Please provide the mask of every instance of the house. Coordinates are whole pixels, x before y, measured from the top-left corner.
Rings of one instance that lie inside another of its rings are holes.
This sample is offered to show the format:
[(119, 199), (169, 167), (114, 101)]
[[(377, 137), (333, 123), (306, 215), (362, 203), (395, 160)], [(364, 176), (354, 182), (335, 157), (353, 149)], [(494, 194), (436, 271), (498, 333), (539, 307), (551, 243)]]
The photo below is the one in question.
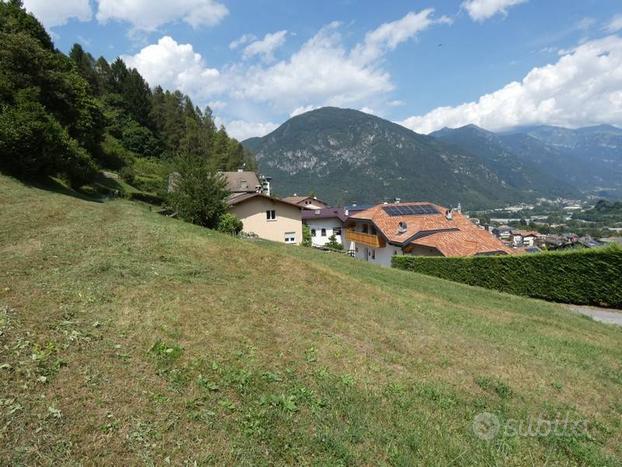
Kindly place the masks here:
[(531, 231), (511, 230), (511, 240), (514, 247), (531, 247), (535, 246), (537, 240), (541, 235), (537, 232)]
[(347, 218), (344, 208), (324, 208), (315, 210), (305, 209), (302, 212), (302, 222), (309, 226), (311, 233), (312, 245), (320, 247), (324, 246), (329, 240), (328, 240), (334, 233), (336, 240), (343, 245), (342, 229)]
[(512, 236), (512, 231), (510, 226), (506, 225), (502, 225), (497, 227), (493, 228), (492, 233), (501, 240), (510, 241)]
[(283, 198), (283, 200), (297, 205), (303, 208), (316, 210), (317, 209), (323, 209), (329, 207), (328, 204), (320, 200), (314, 196), (299, 196), (295, 194), (292, 196)]
[(470, 256), (508, 254), (512, 251), (486, 230), (480, 229), (461, 213), (431, 203), (421, 202), (380, 204), (366, 210), (352, 214), (345, 223), (345, 239), (353, 243), (355, 257), (385, 266), (390, 266), (392, 256), (406, 254), (421, 256)]
[(302, 229), (301, 208), (296, 205), (274, 197), (256, 193), (244, 193), (232, 194), (227, 200), (229, 211), (241, 220), (243, 224), (243, 231), (248, 234), (253, 234), (261, 238), (278, 242), (299, 245), (302, 241)]
[(239, 170), (235, 172), (221, 172), (226, 181), (226, 187), (230, 194), (227, 200), (228, 210), (243, 222), (243, 231), (248, 234), (252, 234), (264, 239), (291, 244), (300, 244), (302, 240), (302, 230), (301, 207), (295, 204), (269, 195), (270, 190), (269, 179), (265, 177), (260, 178), (253, 172)]

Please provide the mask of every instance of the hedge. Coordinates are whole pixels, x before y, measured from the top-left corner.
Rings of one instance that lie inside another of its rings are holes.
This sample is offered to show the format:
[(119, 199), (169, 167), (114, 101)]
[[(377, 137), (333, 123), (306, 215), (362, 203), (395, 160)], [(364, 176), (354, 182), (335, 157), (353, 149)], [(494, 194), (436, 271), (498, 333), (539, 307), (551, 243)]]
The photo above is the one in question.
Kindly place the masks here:
[(449, 258), (406, 256), (394, 256), (392, 260), (393, 267), (476, 286), (492, 289), (517, 295), (523, 295), (558, 302), (585, 305), (592, 305), (622, 308), (622, 249), (618, 247), (609, 247), (568, 252), (528, 254), (517, 256), (487, 256), (463, 258)]

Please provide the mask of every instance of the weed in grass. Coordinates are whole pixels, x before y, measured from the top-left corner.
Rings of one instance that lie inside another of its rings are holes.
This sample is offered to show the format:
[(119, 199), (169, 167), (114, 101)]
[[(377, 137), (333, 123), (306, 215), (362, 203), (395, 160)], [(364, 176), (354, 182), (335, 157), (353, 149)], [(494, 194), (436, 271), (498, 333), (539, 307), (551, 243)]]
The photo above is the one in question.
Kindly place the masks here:
[(494, 393), (501, 399), (509, 399), (512, 395), (512, 391), (509, 386), (505, 383), (494, 377), (482, 376), (475, 379), (477, 385), (486, 391)]
[(182, 355), (182, 349), (178, 344), (168, 345), (158, 340), (153, 345), (150, 350), (151, 352), (156, 358), (160, 363), (170, 364), (176, 360)]

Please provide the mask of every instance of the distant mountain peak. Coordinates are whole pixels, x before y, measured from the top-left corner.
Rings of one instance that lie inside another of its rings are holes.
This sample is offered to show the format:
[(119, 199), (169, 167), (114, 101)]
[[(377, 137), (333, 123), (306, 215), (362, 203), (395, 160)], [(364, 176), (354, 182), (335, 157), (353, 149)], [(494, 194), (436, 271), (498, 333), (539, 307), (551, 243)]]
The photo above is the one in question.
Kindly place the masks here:
[[(494, 166), (489, 157), (449, 144), (429, 135), (422, 135), (393, 122), (357, 110), (332, 107), (324, 107), (306, 112), (288, 120), (267, 136), (244, 141), (244, 145), (255, 153), (261, 173), (272, 176), (275, 193), (285, 196), (295, 192), (315, 192), (323, 199), (337, 205), (354, 201), (369, 203), (380, 202), (398, 197), (404, 200), (437, 202), (441, 204), (454, 205), (460, 201), (472, 208), (497, 205), (534, 198), (549, 181), (533, 182), (524, 177), (522, 165), (510, 158), (510, 164)], [(496, 138), (495, 134), (473, 125), (461, 129), (440, 131), (472, 134), (481, 140)]]

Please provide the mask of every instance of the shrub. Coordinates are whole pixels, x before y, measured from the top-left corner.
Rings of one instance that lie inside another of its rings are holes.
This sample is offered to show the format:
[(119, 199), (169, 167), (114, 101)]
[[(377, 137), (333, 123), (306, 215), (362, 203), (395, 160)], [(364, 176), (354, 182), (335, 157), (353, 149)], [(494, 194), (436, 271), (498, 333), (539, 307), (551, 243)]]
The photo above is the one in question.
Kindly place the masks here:
[(327, 244), (326, 242), (325, 247), (335, 250), (343, 250), (343, 245), (339, 242), (337, 241), (336, 236), (337, 235), (333, 234), (329, 237)]
[(241, 220), (237, 218), (234, 214), (228, 213), (224, 213), (220, 218), (217, 227), (218, 231), (232, 235), (237, 235), (241, 232), (243, 228), (243, 224)]
[(567, 252), (545, 253), (531, 255), (459, 258), (437, 258), (406, 256), (394, 256), (392, 260), (393, 267), (504, 292), (559, 302), (577, 304), (622, 307), (622, 249), (614, 247)]
[(312, 245), (312, 238), (311, 231), (310, 227), (306, 224), (303, 224), (302, 237), (303, 235), (302, 246), (309, 247), (313, 246)]
[(119, 176), (126, 182), (131, 185), (133, 185), (135, 181), (135, 173), (132, 167), (128, 166), (126, 166), (121, 168), (119, 172)]

